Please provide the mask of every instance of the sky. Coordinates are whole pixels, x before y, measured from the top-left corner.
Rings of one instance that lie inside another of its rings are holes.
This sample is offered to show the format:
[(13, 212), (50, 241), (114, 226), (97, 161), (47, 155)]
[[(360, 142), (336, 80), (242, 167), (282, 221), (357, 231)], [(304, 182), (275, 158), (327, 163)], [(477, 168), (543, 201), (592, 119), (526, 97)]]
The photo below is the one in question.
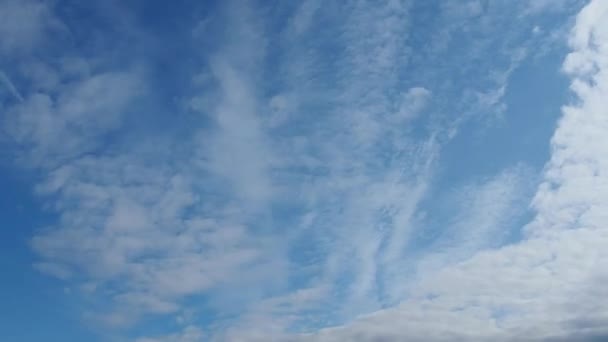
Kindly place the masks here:
[(0, 0), (0, 341), (101, 341), (105, 342), (292, 341), (606, 341), (608, 335), (608, 127), (608, 0), (482, 0), (292, 1)]

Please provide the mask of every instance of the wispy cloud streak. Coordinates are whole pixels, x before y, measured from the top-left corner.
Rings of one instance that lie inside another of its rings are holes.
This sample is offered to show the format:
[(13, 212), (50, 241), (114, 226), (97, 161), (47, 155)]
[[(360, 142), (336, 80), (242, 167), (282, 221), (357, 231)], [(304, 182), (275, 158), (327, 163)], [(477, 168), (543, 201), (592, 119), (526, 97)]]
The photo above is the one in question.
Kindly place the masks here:
[(14, 98), (20, 102), (23, 102), (23, 98), (22, 96), (8, 77), (4, 71), (0, 71), (0, 79), (8, 91)]

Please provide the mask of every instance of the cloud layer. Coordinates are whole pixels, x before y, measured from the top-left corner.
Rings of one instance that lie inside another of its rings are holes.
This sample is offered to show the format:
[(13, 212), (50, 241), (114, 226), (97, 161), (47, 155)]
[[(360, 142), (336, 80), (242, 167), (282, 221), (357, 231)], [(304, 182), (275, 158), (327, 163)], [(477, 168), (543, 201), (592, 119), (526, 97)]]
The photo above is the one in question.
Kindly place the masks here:
[[(604, 94), (608, 91), (608, 4), (595, 0), (583, 7), (579, 1), (563, 1), (550, 9), (546, 2), (466, 1), (459, 3), (408, 1), (326, 3), (314, 0), (294, 4), (222, 2), (184, 18), (185, 27), (165, 34), (190, 55), (174, 57), (168, 67), (144, 20), (124, 14), (138, 11), (116, 3), (97, 9), (120, 22), (123, 35), (111, 36), (110, 29), (90, 27), (91, 40), (80, 40), (72, 18), (55, 2), (0, 0), (0, 54), (2, 136), (16, 168), (33, 171), (33, 190), (54, 218), (31, 234), (30, 246), (40, 260), (33, 265), (38, 271), (61, 279), (82, 304), (83, 320), (102, 327), (108, 340), (165, 341), (263, 341), (522, 340), (581, 339), (607, 336), (608, 311), (601, 301), (606, 278), (608, 191), (605, 129), (608, 123)], [(565, 105), (550, 143), (550, 158), (541, 172), (523, 161), (469, 159), (465, 146), (490, 149), (501, 146), (484, 146), (483, 131), (509, 119), (509, 81), (521, 65), (561, 50), (559, 35), (579, 8), (568, 37), (569, 52), (562, 66), (576, 98)], [(104, 49), (105, 45), (132, 46), (130, 51)], [(160, 316), (163, 328), (146, 330)]]

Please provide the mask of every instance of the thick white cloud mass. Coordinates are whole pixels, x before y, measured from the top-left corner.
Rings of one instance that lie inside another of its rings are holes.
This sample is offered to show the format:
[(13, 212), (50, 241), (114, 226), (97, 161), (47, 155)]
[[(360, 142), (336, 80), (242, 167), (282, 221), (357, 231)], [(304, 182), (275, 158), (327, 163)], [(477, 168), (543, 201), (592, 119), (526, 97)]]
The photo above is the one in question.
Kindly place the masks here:
[[(539, 58), (557, 39), (536, 26), (513, 25), (512, 20), (577, 8), (579, 1), (489, 1), (437, 2), (430, 12), (425, 1), (343, 2), (306, 1), (259, 10), (247, 2), (223, 2), (215, 14), (196, 23), (188, 33), (196, 66), (188, 69), (187, 84), (175, 97), (163, 94), (172, 80), (138, 54), (154, 53), (148, 36), (125, 24), (116, 45), (133, 47), (127, 52), (104, 48), (105, 40), (89, 42), (96, 53), (64, 43), (76, 40), (74, 31), (56, 15), (55, 2), (0, 0), (0, 55), (11, 68), (0, 63), (2, 140), (13, 147), (11, 156), (17, 167), (35, 172), (35, 192), (54, 219), (33, 233), (29, 244), (39, 259), (33, 266), (42, 273), (61, 279), (82, 302), (84, 320), (102, 328), (109, 341), (457, 341), (581, 340), (608, 337), (608, 226), (608, 1), (593, 0), (577, 14), (568, 40), (570, 51), (562, 66), (576, 98), (565, 105), (551, 141), (550, 158), (541, 174), (522, 161), (500, 163), (484, 173), (464, 164), (446, 182), (444, 152), (472, 122), (482, 127), (505, 114), (509, 79), (527, 57)], [(152, 318), (162, 317), (167, 326), (148, 330)], [(426, 20), (442, 29), (418, 33)], [(280, 24), (263, 20), (271, 14), (281, 19)], [(458, 164), (469, 163), (465, 152)]]

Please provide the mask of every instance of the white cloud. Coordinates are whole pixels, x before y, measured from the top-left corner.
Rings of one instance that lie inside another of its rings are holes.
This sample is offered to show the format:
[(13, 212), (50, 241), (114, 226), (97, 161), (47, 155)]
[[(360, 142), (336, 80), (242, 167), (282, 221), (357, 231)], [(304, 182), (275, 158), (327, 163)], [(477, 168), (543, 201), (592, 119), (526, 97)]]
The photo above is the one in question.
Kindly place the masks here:
[[(237, 62), (219, 57), (210, 69), (219, 85), (219, 100), (210, 114), (219, 126), (212, 133), (201, 128), (199, 136), (182, 141), (182, 147), (197, 152), (186, 157), (157, 149), (150, 155), (141, 155), (138, 145), (107, 147), (106, 135), (125, 128), (125, 120), (134, 103), (146, 90), (145, 75), (139, 71), (108, 70), (76, 57), (69, 60), (62, 58), (43, 65), (57, 76), (54, 86), (49, 82), (24, 91), (24, 101), (8, 107), (3, 116), (7, 131), (22, 150), (23, 165), (41, 170), (45, 175), (36, 189), (58, 216), (57, 222), (37, 232), (31, 240), (31, 245), (44, 261), (34, 266), (41, 271), (63, 279), (69, 278), (91, 304), (85, 317), (109, 327), (127, 326), (150, 314), (181, 314), (183, 300), (207, 292), (215, 292), (216, 298), (228, 298), (209, 304), (228, 307), (230, 293), (241, 293), (240, 302), (233, 304), (237, 308), (246, 306), (248, 300), (258, 297), (258, 288), (271, 286), (276, 279), (281, 279), (282, 260), (273, 257), (276, 248), (268, 234), (254, 233), (247, 216), (252, 210), (264, 206), (272, 191), (267, 175), (269, 162), (261, 126), (257, 117), (257, 98), (248, 76)], [(169, 340), (181, 339), (187, 341), (200, 339), (195, 327), (184, 333), (168, 336)], [(35, 81), (49, 81), (47, 76), (34, 72), (30, 63), (24, 75)], [(227, 179), (230, 187), (216, 187), (217, 179)], [(201, 193), (220, 198), (214, 201), (202, 200)], [(223, 52), (227, 57), (234, 51)], [(215, 178), (205, 177), (213, 172)]]
[(61, 264), (46, 262), (39, 263), (35, 263), (34, 268), (43, 273), (50, 275), (59, 279), (66, 280), (72, 276), (72, 272), (68, 268)]
[[(429, 84), (403, 86), (401, 79), (415, 55), (408, 46), (410, 20), (408, 3), (395, 1), (382, 6), (338, 5), (342, 20), (327, 32), (340, 32), (329, 42), (345, 47), (330, 66), (315, 63), (315, 48), (298, 57), (299, 47), (287, 52), (285, 89), (268, 91), (276, 96), (267, 100), (264, 66), (269, 38), (264, 36), (264, 23), (253, 9), (229, 4), (223, 8), (230, 31), (193, 82), (201, 92), (189, 102), (204, 122), (195, 137), (179, 136), (179, 154), (149, 137), (154, 153), (140, 156), (137, 144), (100, 151), (105, 135), (119, 130), (147, 80), (138, 70), (112, 70), (96, 67), (77, 57), (26, 68), (24, 72), (34, 85), (6, 113), (7, 128), (27, 156), (28, 163), (47, 174), (36, 190), (59, 216), (56, 223), (36, 233), (30, 243), (43, 260), (34, 267), (60, 278), (71, 278), (92, 303), (90, 318), (115, 326), (129, 325), (148, 314), (182, 316), (187, 309), (198, 308), (197, 296), (206, 295), (205, 307), (227, 315), (240, 313), (225, 329), (209, 333), (221, 340), (290, 339), (286, 331), (339, 324), (405, 299), (401, 306), (369, 315), (344, 328), (326, 330), (307, 339), (361, 340), (411, 338), (444, 339), (464, 336), (464, 330), (476, 331), (476, 337), (498, 337), (526, 332), (520, 320), (540, 318), (541, 309), (553, 312), (576, 305), (574, 312), (591, 312), (601, 318), (603, 307), (570, 301), (585, 273), (567, 274), (578, 256), (585, 253), (584, 247), (597, 248), (605, 241), (585, 229), (550, 240), (540, 237), (497, 250), (475, 253), (491, 244), (517, 205), (524, 176), (517, 170), (509, 170), (471, 188), (461, 200), (467, 204), (453, 228), (462, 235), (445, 238), (450, 253), (422, 260), (438, 266), (404, 291), (407, 248), (420, 215), (419, 206), (428, 194), (442, 146), (442, 124), (415, 138), (410, 135), (414, 118), (432, 121), (425, 111), (439, 101), (438, 92), (446, 90), (443, 80), (428, 74)], [(560, 146), (574, 146), (569, 137), (578, 135), (566, 117), (556, 134), (554, 158), (545, 178), (567, 190), (554, 191), (554, 184), (541, 186), (534, 203), (538, 218), (529, 228), (530, 233), (574, 215), (588, 226), (603, 218), (602, 198), (583, 214), (578, 204), (571, 209), (552, 212), (558, 203), (572, 201), (571, 191), (583, 188), (597, 169), (562, 168), (564, 162), (578, 159), (560, 155)], [(502, 47), (509, 60), (503, 71), (482, 76), (497, 88), (481, 94), (470, 86), (461, 92), (479, 94), (479, 106), (500, 106), (508, 77), (524, 56), (520, 50)], [(320, 2), (304, 2), (298, 15), (290, 20), (284, 37), (310, 39), (305, 33), (315, 25)], [(597, 54), (584, 34), (575, 35), (581, 50), (570, 56), (566, 70), (594, 72)], [(460, 22), (451, 29), (466, 28), (485, 10), (477, 0), (461, 8), (446, 7)], [(190, 325), (183, 332), (138, 341), (198, 341), (208, 336)], [(585, 104), (600, 100), (595, 87), (574, 85)], [(459, 61), (467, 61), (493, 48), (487, 39)], [(548, 283), (564, 275), (575, 284), (547, 291)], [(542, 321), (531, 336), (544, 336), (559, 323)], [(194, 39), (204, 39), (215, 23), (214, 19), (197, 28)], [(32, 24), (27, 41), (37, 42), (46, 29)], [(577, 175), (587, 180), (567, 188), (565, 180)], [(593, 160), (603, 147), (598, 141), (585, 160)], [(564, 112), (578, 119), (581, 109), (573, 107)], [(585, 255), (588, 270), (600, 259)], [(601, 131), (590, 131), (596, 120), (585, 127), (601, 141)], [(297, 219), (284, 218), (283, 211), (293, 210)], [(528, 311), (523, 304), (534, 300), (538, 307)], [(442, 47), (425, 48), (426, 56)], [(584, 139), (576, 150), (592, 145)], [(282, 134), (283, 123), (294, 131)], [(593, 40), (604, 34), (594, 28)], [(573, 324), (580, 317), (563, 316)], [(602, 292), (594, 284), (586, 290)], [(539, 299), (549, 292), (549, 303)], [(272, 44), (293, 44), (287, 39)], [(567, 239), (579, 242), (565, 246)], [(482, 74), (490, 67), (479, 66)]]
[(62, 23), (53, 14), (47, 2), (32, 0), (4, 0), (0, 2), (0, 54), (5, 55), (17, 55), (28, 52), (44, 44), (49, 31), (60, 31), (64, 29)]
[(608, 210), (608, 191), (604, 170), (608, 166), (605, 149), (607, 143), (603, 129), (608, 121), (605, 97), (608, 81), (605, 61), (608, 42), (608, 8), (603, 1), (592, 1), (578, 16), (571, 43), (574, 50), (565, 62), (565, 69), (572, 74), (573, 88), (581, 103), (564, 107), (562, 118), (552, 140), (552, 156), (545, 170), (545, 181), (538, 189), (533, 205), (537, 215), (526, 228), (529, 237), (519, 243), (494, 250), (479, 252), (467, 260), (426, 276), (417, 284), (407, 301), (393, 309), (381, 311), (341, 328), (329, 329), (309, 338), (316, 341), (352, 340), (363, 341), (405, 339), (436, 341), (459, 339), (492, 340), (522, 340), (585, 338), (608, 335), (606, 328), (608, 307), (594, 296), (602, 291), (601, 279), (605, 279), (607, 273), (602, 266), (608, 259), (605, 246), (608, 242), (605, 214)]
[(579, 0), (528, 0), (522, 2), (525, 7), (523, 13), (525, 15), (537, 15), (544, 12), (551, 12), (562, 11), (574, 5), (577, 5), (585, 1)]
[(277, 94), (271, 98), (268, 104), (269, 110), (270, 112), (266, 121), (265, 125), (272, 129), (273, 128), (277, 128), (286, 123), (290, 119), (289, 117), (295, 106), (293, 103), (293, 99), (287, 94)]
[(319, 0), (314, 0), (312, 1), (306, 1), (302, 2), (295, 15), (290, 19), (290, 23), (292, 26), (296, 34), (301, 34), (307, 31), (311, 25), (312, 19), (319, 8), (321, 4)]
[(202, 132), (200, 143), (203, 167), (210, 170), (214, 174), (228, 181), (228, 186), (253, 205), (255, 202), (262, 204), (272, 196), (272, 185), (267, 175), (273, 159), (272, 152), (266, 144), (257, 110), (259, 106), (252, 91), (252, 87), (234, 67), (223, 62), (219, 62), (212, 66), (213, 73), (217, 80), (221, 91), (221, 99), (217, 106), (211, 110), (218, 127), (217, 133)]
[(422, 111), (429, 100), (431, 95), (431, 92), (425, 88), (421, 87), (413, 87), (403, 94), (401, 102), (399, 105), (397, 115), (398, 118), (407, 120), (415, 118)]
[(0, 79), (10, 94), (17, 100), (21, 102), (23, 102), (23, 98), (22, 96), (8, 77), (4, 72), (0, 70)]
[(36, 92), (25, 95), (23, 101), (9, 108), (3, 116), (6, 132), (28, 152), (20, 157), (25, 161), (37, 165), (72, 157), (87, 151), (99, 144), (103, 135), (119, 127), (127, 108), (141, 91), (143, 85), (141, 76), (135, 72), (106, 72), (76, 81), (63, 84), (57, 93)]
[[(531, 188), (534, 183), (533, 173), (524, 166), (520, 165), (503, 171), (497, 175), (488, 179), (456, 188), (448, 198), (446, 208), (458, 208), (452, 218), (448, 220), (438, 236), (431, 245), (427, 247), (420, 259), (415, 261), (417, 271), (423, 274), (447, 267), (467, 259), (483, 250), (496, 248), (511, 241), (514, 232), (512, 227), (518, 224), (526, 208), (531, 195)], [(411, 284), (414, 280), (406, 281), (407, 277), (403, 277), (401, 284)]]
[[(51, 174), (48, 185), (39, 188), (46, 195), (56, 197), (56, 207), (61, 213), (61, 221), (50, 230), (41, 232), (32, 239), (32, 247), (41, 255), (59, 266), (52, 268), (45, 266), (44, 270), (59, 275), (54, 269), (75, 271), (86, 280), (95, 283), (92, 295), (102, 296), (103, 292), (110, 290), (114, 293), (110, 315), (112, 324), (122, 322), (121, 317), (136, 317), (141, 314), (174, 312), (181, 298), (212, 289), (236, 277), (246, 279), (269, 265), (263, 261), (265, 238), (249, 236), (241, 224), (205, 212), (201, 203), (194, 194), (196, 184), (191, 174), (177, 175), (168, 169), (142, 165), (133, 155), (119, 158), (83, 158)], [(117, 289), (113, 284), (122, 284)]]

